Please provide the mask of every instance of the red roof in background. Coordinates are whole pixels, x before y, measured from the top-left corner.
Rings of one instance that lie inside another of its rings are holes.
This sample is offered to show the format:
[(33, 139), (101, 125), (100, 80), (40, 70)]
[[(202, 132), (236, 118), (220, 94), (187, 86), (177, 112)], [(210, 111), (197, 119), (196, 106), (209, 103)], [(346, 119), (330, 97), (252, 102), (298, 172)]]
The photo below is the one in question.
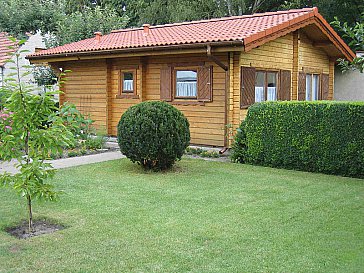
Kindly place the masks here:
[(151, 47), (195, 44), (204, 43), (213, 43), (217, 42), (227, 43), (231, 42), (244, 44), (246, 50), (250, 49), (249, 44), (255, 43), (264, 37), (268, 37), (275, 33), (299, 24), (315, 17), (320, 19), (327, 30), (337, 40), (339, 45), (347, 51), (344, 55), (348, 56), (352, 56), (352, 52), (331, 27), (318, 13), (317, 8), (304, 8), (306, 9), (291, 10), (230, 17), (181, 23), (153, 26), (150, 27), (148, 36), (144, 34), (143, 28), (125, 29), (117, 30), (113, 31), (109, 34), (102, 36), (98, 42), (95, 37), (53, 48), (35, 53), (28, 56), (30, 58), (43, 56), (44, 57), (49, 56), (56, 57), (56, 55), (73, 55), (73, 53), (83, 53), (95, 51), (112, 51), (126, 49), (146, 48)]
[[(8, 39), (9, 36), (6, 33), (2, 32), (0, 32), (0, 67), (3, 67), (5, 63), (9, 58), (10, 56), (7, 54), (16, 52), (17, 48), (16, 49), (17, 44)], [(16, 47), (14, 49), (10, 49), (7, 47), (12, 46)]]

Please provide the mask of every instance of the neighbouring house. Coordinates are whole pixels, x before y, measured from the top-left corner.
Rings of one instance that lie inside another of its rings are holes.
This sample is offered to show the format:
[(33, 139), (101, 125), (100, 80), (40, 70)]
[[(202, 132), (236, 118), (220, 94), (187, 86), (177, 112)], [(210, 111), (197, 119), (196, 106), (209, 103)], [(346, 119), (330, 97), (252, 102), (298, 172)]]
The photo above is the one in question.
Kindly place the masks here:
[[(348, 101), (364, 101), (364, 73), (360, 73), (359, 70), (342, 72), (338, 66), (335, 70), (335, 79), (334, 98), (335, 100)], [(364, 57), (364, 52), (362, 51), (356, 53), (357, 57)]]
[(2, 32), (0, 32), (0, 87), (3, 86), (4, 82), (5, 68), (6, 62), (9, 58), (9, 54), (15, 53), (17, 49), (16, 47), (16, 43), (15, 43), (8, 39), (8, 37), (6, 33)]
[(141, 28), (116, 30), (106, 35), (95, 33), (95, 37), (77, 42), (39, 52), (28, 56), (32, 63), (48, 63), (54, 67), (72, 71), (67, 77), (60, 100), (61, 104), (67, 101), (75, 104), (86, 114), (90, 114), (100, 128), (104, 128), (109, 135), (116, 135), (118, 122), (125, 109), (142, 101), (157, 100), (167, 101), (182, 111), (190, 122), (191, 144), (217, 146), (229, 146), (228, 127), (237, 127), (247, 114), (247, 108), (255, 102), (281, 100), (332, 100), (334, 88), (334, 71), (335, 61), (339, 58), (353, 59), (354, 54), (319, 13), (316, 7), (303, 9), (283, 11), (155, 26), (145, 25)]
[[(0, 31), (0, 86), (4, 85), (4, 79), (12, 77), (11, 74), (16, 72), (10, 68), (15, 66), (15, 63), (7, 62), (11, 57), (8, 55), (17, 52), (19, 53), (19, 66), (21, 67), (20, 71), (22, 75), (24, 73), (29, 70), (23, 66), (29, 66), (30, 62), (25, 58), (28, 54), (33, 53), (37, 50), (46, 48), (40, 31), (33, 35), (29, 34), (27, 39), (25, 43), (18, 47), (17, 43), (12, 42), (9, 38), (8, 34)], [(22, 76), (22, 81), (25, 83), (34, 85), (35, 91), (42, 91), (42, 88), (35, 83), (34, 78), (32, 74)], [(16, 57), (12, 57), (12, 60), (15, 61)]]

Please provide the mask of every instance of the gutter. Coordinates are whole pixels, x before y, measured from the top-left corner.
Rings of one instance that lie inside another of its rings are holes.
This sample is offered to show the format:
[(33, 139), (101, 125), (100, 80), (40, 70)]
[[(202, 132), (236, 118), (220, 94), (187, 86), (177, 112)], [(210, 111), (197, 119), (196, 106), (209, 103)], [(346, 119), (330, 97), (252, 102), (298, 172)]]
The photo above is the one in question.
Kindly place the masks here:
[(82, 56), (100, 55), (127, 53), (141, 52), (146, 51), (146, 52), (151, 51), (175, 50), (190, 49), (199, 48), (203, 49), (209, 46), (219, 47), (228, 46), (244, 46), (243, 40), (234, 40), (236, 41), (212, 42), (196, 43), (192, 44), (172, 45), (165, 46), (143, 47), (132, 48), (114, 49), (89, 51), (79, 52), (73, 52), (56, 54), (40, 55), (34, 55), (36, 56), (29, 55), (25, 58), (29, 60), (48, 59), (64, 57), (76, 57), (78, 58)]

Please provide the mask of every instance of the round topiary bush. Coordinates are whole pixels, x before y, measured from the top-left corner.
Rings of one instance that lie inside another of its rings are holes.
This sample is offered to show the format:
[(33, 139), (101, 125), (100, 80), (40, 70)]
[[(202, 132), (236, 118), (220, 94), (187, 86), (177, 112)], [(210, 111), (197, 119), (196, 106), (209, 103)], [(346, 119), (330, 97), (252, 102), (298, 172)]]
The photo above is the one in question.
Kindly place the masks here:
[(122, 116), (118, 125), (118, 143), (122, 153), (133, 162), (136, 162), (141, 165), (146, 169), (163, 170), (172, 166), (176, 160), (180, 160), (189, 144), (190, 138), (189, 123), (183, 113), (174, 107), (167, 103), (158, 101), (143, 102), (129, 108)]

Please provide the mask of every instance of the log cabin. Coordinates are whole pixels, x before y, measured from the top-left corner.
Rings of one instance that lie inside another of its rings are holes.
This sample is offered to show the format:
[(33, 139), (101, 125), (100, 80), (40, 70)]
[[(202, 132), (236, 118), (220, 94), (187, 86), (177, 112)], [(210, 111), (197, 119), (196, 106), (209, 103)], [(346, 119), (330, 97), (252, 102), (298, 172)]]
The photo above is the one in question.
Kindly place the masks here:
[(56, 68), (73, 71), (67, 75), (67, 81), (62, 85), (61, 104), (67, 101), (75, 104), (85, 114), (89, 114), (99, 128), (104, 128), (108, 135), (115, 136), (117, 132), (117, 125), (123, 112), (131, 106), (143, 101), (156, 100), (166, 101), (181, 110), (190, 122), (191, 144), (221, 147), (226, 147), (230, 145), (229, 131), (237, 127), (245, 117), (249, 106), (264, 101), (287, 100), (332, 100), (334, 87), (334, 66), (337, 58), (353, 59), (354, 55), (352, 51), (318, 12), (317, 8), (299, 9), (162, 25), (152, 26), (146, 24), (139, 28), (115, 30), (105, 36), (99, 32), (95, 33), (95, 37), (38, 52), (28, 56), (32, 63), (47, 63)]

